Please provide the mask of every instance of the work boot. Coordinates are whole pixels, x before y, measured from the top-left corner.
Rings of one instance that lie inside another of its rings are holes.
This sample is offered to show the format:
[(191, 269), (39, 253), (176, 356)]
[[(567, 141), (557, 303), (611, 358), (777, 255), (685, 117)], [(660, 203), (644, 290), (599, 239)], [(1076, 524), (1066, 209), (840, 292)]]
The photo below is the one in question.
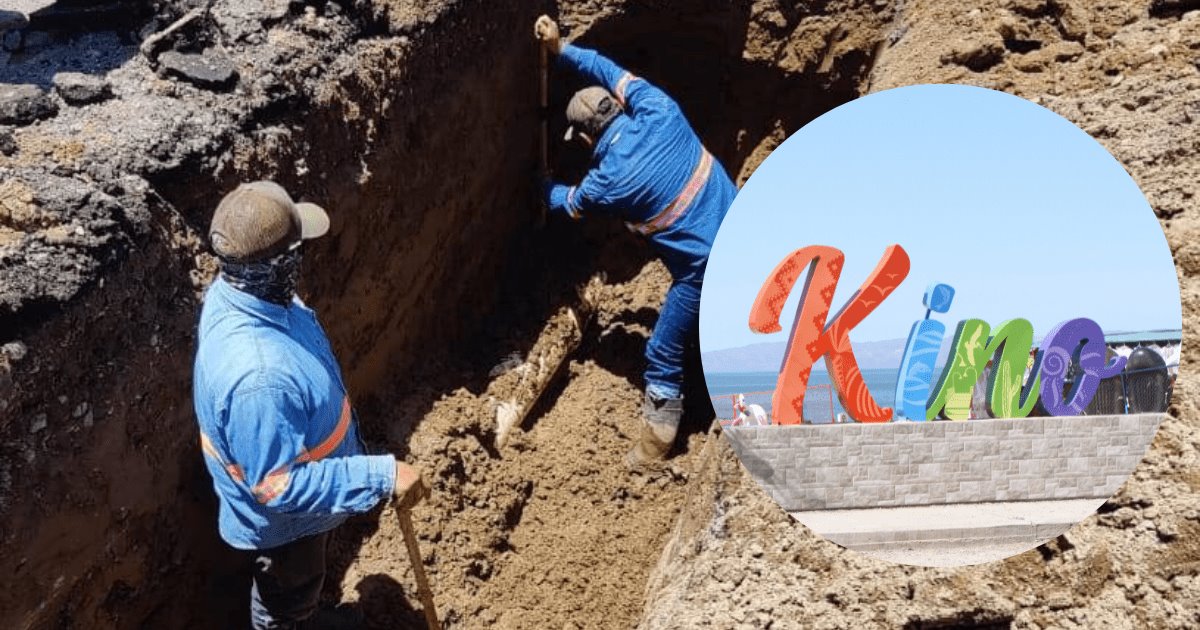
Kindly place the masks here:
[(643, 425), (640, 437), (626, 456), (627, 465), (632, 469), (638, 469), (649, 463), (663, 460), (674, 442), (683, 412), (683, 397), (671, 398), (659, 398), (647, 392), (643, 406)]

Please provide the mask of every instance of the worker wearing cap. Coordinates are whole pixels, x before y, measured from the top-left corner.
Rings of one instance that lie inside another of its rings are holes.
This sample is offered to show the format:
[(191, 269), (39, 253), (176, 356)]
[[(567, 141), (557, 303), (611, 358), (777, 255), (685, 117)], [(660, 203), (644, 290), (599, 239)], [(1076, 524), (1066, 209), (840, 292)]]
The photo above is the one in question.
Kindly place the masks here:
[(219, 532), (227, 544), (250, 553), (254, 560), (251, 615), (253, 628), (291, 628), (307, 619), (312, 624), (325, 572), (325, 550), (328, 534), (351, 514), (366, 512), (388, 497), (395, 497), (398, 509), (408, 509), (427, 493), (418, 471), (388, 455), (367, 455), (357, 431), (355, 415), (337, 362), (313, 311), (296, 297), (303, 241), (324, 235), (330, 220), (320, 206), (293, 202), (283, 187), (268, 181), (240, 185), (221, 200), (210, 227), (211, 244), (220, 261), (220, 274), (207, 291), (201, 315), (194, 371), (194, 404), (199, 423), (201, 444), (219, 501)]
[(543, 188), (549, 210), (576, 219), (600, 214), (622, 218), (630, 229), (648, 238), (672, 275), (673, 281), (646, 349), (644, 424), (641, 436), (626, 459), (632, 467), (665, 457), (673, 443), (683, 411), (682, 396), (684, 353), (697, 331), (700, 290), (709, 253), (718, 228), (737, 191), (721, 164), (704, 148), (677, 104), (659, 88), (624, 70), (597, 52), (561, 42), (558, 26), (546, 15), (535, 22), (535, 34), (549, 51), (557, 55), (558, 63), (596, 84), (579, 91), (570, 99), (566, 114), (570, 125), (566, 139), (577, 137), (593, 151), (591, 169), (578, 185), (549, 182)]

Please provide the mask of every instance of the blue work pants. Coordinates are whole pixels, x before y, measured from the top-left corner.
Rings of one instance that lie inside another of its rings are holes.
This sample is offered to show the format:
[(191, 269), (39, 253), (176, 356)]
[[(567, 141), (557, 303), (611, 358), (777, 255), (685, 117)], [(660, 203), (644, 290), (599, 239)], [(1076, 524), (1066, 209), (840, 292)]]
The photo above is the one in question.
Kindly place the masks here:
[(645, 355), (648, 364), (644, 374), (647, 393), (657, 398), (680, 398), (682, 389), (686, 348), (697, 336), (702, 277), (699, 278), (683, 281), (676, 280), (670, 288), (651, 337), (646, 346)]

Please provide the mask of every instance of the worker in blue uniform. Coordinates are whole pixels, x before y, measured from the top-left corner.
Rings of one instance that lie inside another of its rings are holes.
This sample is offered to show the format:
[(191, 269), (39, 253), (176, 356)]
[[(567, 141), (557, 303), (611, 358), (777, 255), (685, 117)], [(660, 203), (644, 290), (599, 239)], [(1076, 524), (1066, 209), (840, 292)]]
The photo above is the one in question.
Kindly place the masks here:
[(244, 550), (254, 564), (250, 603), (252, 628), (334, 627), (337, 611), (318, 611), (318, 599), (326, 572), (325, 549), (331, 531), (353, 514), (365, 512), (390, 498), (398, 510), (408, 510), (428, 493), (420, 471), (390, 455), (368, 455), (358, 433), (355, 414), (337, 361), (315, 314), (296, 296), (303, 241), (324, 235), (330, 222), (323, 209), (311, 203), (294, 203), (282, 186), (266, 181), (241, 185), (223, 198), (212, 219), (209, 238), (220, 263), (220, 274), (207, 291), (202, 309), (194, 368), (194, 401), (203, 453), (219, 502), (218, 526), (221, 537), (234, 548)]
[(547, 181), (543, 189), (550, 212), (576, 219), (586, 216), (614, 216), (623, 219), (629, 229), (648, 238), (672, 275), (673, 282), (646, 350), (644, 425), (640, 438), (626, 458), (632, 468), (665, 457), (674, 441), (683, 411), (682, 383), (685, 348), (696, 335), (702, 282), (713, 239), (738, 190), (719, 162), (705, 149), (676, 102), (659, 88), (623, 69), (595, 51), (563, 43), (556, 23), (546, 15), (535, 22), (535, 35), (561, 65), (595, 84), (579, 91), (570, 100), (566, 113), (569, 125), (566, 140), (576, 137), (592, 149), (591, 169), (577, 186)]

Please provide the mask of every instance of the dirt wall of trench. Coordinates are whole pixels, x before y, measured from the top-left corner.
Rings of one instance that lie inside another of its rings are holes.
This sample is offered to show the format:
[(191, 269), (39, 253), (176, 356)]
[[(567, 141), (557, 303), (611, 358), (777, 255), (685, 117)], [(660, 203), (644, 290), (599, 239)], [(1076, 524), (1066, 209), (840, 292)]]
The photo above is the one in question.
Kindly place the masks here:
[[(107, 72), (117, 98), (10, 131), (19, 150), (0, 160), (0, 185), (5, 186), (2, 340), (12, 350), (5, 355), (0, 452), (0, 556), (14, 560), (0, 599), (0, 627), (123, 627), (158, 618), (178, 604), (177, 588), (199, 589), (190, 605), (224, 588), (220, 581), (237, 563), (215, 537), (215, 507), (197, 448), (189, 380), (200, 291), (215, 269), (202, 240), (210, 213), (224, 192), (244, 179), (273, 178), (303, 198), (325, 204), (334, 220), (330, 236), (308, 248), (302, 292), (320, 312), (353, 391), (367, 391), (439, 348), (455, 347), (484, 319), (497, 297), (496, 283), (514, 233), (531, 223), (529, 173), (535, 160), (536, 48), (512, 43), (510, 33), (525, 32), (539, 8), (533, 3), (487, 7), (465, 2), (326, 4), (315, 12), (287, 3), (218, 3), (204, 29), (238, 64), (239, 82), (229, 91), (210, 91), (156, 75), (136, 50), (137, 37), (122, 32), (105, 41), (120, 60)], [(67, 64), (51, 47), (87, 47), (100, 34), (51, 31), (45, 50), (26, 50), (27, 60)], [(182, 6), (161, 6), (151, 32), (183, 14)]]

